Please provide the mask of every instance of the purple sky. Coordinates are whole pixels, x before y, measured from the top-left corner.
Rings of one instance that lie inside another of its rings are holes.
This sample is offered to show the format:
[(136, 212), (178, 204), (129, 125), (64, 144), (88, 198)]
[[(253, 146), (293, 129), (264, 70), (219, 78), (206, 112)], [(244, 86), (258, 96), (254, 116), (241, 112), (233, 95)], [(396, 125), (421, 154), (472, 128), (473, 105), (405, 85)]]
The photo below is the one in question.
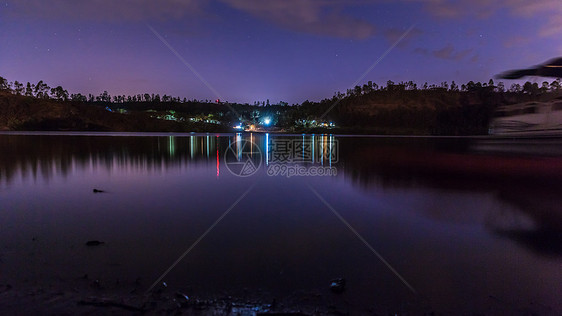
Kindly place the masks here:
[[(283, 101), (294, 103), (331, 97), (335, 91), (345, 92), (378, 60), (407, 29), (414, 27), (401, 42), (393, 49), (361, 80), (361, 84), (371, 80), (381, 85), (388, 80), (424, 83), (487, 81), (496, 74), (505, 70), (535, 65), (562, 54), (562, 6), (559, 0), (455, 0), (375, 0), (371, 1), (299, 0), (89, 0), (9, 0), (0, 2), (0, 75), (11, 81), (32, 82), (43, 80), (52, 86), (61, 85), (73, 93), (98, 94), (105, 90), (112, 94), (158, 93), (190, 98), (215, 100), (219, 94), (223, 100), (252, 103), (257, 100)], [(163, 36), (170, 46), (207, 81), (211, 89), (151, 31), (150, 27)]]

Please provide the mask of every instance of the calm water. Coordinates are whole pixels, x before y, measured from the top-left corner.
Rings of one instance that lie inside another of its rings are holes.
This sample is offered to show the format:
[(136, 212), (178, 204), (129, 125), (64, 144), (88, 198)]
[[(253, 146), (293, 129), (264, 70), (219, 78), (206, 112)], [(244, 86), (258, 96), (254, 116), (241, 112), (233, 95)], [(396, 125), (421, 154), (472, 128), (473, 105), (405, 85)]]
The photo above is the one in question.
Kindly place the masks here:
[[(225, 294), (285, 298), (296, 294), (313, 296), (309, 304), (344, 301), (350, 312), (432, 311), (452, 313), (509, 311), (515, 313), (562, 313), (562, 185), (562, 158), (554, 155), (512, 154), (514, 145), (466, 139), (341, 137), (328, 135), (151, 135), (0, 135), (0, 283), (20, 287), (45, 285), (71, 289), (80, 286), (84, 276), (102, 281), (108, 291), (147, 290), (220, 216), (227, 214), (163, 279), (170, 287), (187, 290), (189, 295)], [(330, 280), (340, 277), (347, 279), (346, 291), (340, 295), (329, 293)], [(404, 282), (355, 234), (353, 229), (403, 278)], [(322, 172), (323, 176), (286, 175), (298, 169), (302, 172)], [(106, 242), (97, 248), (84, 246), (88, 239)], [(93, 193), (94, 188), (106, 191)]]

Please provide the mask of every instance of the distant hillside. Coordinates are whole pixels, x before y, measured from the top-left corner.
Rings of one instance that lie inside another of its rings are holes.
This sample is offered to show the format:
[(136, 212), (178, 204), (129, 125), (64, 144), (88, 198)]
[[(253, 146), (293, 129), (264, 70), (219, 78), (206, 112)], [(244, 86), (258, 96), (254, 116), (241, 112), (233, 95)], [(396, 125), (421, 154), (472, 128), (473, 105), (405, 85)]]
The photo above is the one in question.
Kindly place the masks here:
[(152, 118), (148, 113), (132, 111), (128, 114), (111, 113), (102, 107), (74, 101), (61, 101), (16, 95), (6, 92), (0, 92), (0, 130), (9, 131), (27, 130), (68, 131), (116, 131), (121, 132), (130, 131), (147, 132), (151, 131), (172, 132), (192, 132), (221, 131), (226, 129), (220, 126), (202, 123), (190, 123), (169, 121)]
[(492, 91), (484, 91), (477, 93), (454, 91), (449, 91), (445, 89), (423, 90), (408, 90), (395, 88), (395, 90), (384, 90), (351, 97), (343, 101), (336, 111), (340, 117), (341, 124), (348, 126), (359, 125), (376, 127), (382, 131), (387, 131), (391, 133), (406, 134), (459, 135), (482, 134), (487, 134), (489, 120), (492, 116), (494, 110), (498, 105), (506, 103), (504, 99)]
[(486, 135), (495, 110), (499, 106), (531, 101), (543, 101), (559, 97), (562, 93), (562, 82), (558, 79), (550, 82), (544, 81), (540, 86), (537, 82), (513, 83), (508, 89), (502, 82), (494, 83), (493, 79), (485, 83), (470, 81), (459, 86), (454, 82), (419, 86), (412, 81), (395, 83), (389, 80), (383, 87), (369, 81), (362, 86), (356, 86), (345, 93), (337, 92), (331, 98), (316, 102), (305, 101), (300, 104), (288, 105), (285, 101), (270, 105), (269, 100), (252, 104), (232, 103), (219, 100), (191, 100), (159, 94), (111, 95), (106, 91), (98, 95), (69, 94), (62, 86), (51, 88), (41, 80), (35, 84), (12, 82), (0, 77), (0, 130), (55, 130), (204, 132), (241, 131), (271, 131), (295, 133), (335, 133), (425, 135)]
[(501, 83), (496, 87), (491, 80), (489, 84), (470, 83), (460, 89), (456, 86), (428, 87), (420, 89), (413, 84), (402, 83), (396, 84), (389, 82), (386, 87), (373, 88), (367, 85), (348, 90), (347, 94), (337, 94), (331, 99), (326, 99), (320, 102), (304, 102), (300, 111), (309, 117), (316, 117), (323, 116), (325, 120), (335, 121), (339, 127), (337, 132), (348, 133), (440, 135), (477, 135), (487, 134), (489, 122), (498, 106), (534, 100), (542, 100), (551, 99), (561, 93), (559, 86), (550, 90), (545, 89), (541, 90), (531, 83), (525, 85), (526, 89), (520, 89), (516, 88), (506, 91)]

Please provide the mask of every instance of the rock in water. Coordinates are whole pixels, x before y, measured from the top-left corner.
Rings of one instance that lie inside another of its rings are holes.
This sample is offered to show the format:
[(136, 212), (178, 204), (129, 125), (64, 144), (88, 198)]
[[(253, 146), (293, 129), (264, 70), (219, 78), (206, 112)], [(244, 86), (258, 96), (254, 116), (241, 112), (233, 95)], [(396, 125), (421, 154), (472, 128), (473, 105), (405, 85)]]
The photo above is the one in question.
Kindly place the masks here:
[(97, 189), (94, 188), (93, 191), (93, 193), (104, 193), (105, 191)]
[(104, 242), (96, 240), (86, 241), (86, 246), (98, 246), (104, 244)]
[(346, 280), (342, 278), (338, 278), (331, 281), (330, 287), (331, 291), (337, 294), (340, 294), (345, 290)]
[(177, 302), (181, 305), (179, 306), (184, 307), (188, 305), (189, 303), (189, 297), (183, 293), (181, 292), (176, 292)]

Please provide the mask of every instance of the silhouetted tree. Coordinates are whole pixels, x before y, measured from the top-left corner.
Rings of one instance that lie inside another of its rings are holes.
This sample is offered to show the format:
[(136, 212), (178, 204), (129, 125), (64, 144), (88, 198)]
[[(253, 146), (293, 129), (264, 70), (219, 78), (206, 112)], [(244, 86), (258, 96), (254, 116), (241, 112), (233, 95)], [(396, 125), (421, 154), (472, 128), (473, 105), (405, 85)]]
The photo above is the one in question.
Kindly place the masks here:
[(51, 97), (55, 98), (57, 100), (63, 101), (67, 101), (68, 99), (68, 91), (64, 90), (61, 85), (51, 89)]
[(70, 98), (72, 101), (83, 102), (87, 102), (87, 97), (79, 93), (75, 94), (71, 94)]
[(17, 81), (14, 81), (14, 91), (16, 95), (22, 95), (24, 91), (24, 87), (23, 84)]
[(388, 80), (387, 83), (386, 87), (387, 91), (393, 91), (394, 89), (394, 82), (390, 80)]
[(541, 93), (545, 93), (549, 91), (550, 84), (546, 81), (544, 81), (541, 86), (540, 91)]
[(451, 82), (450, 91), (459, 91), (459, 89), (455, 82), (456, 81), (453, 81)]
[(496, 88), (496, 91), (500, 93), (506, 92), (505, 91), (505, 86), (503, 82), (499, 82)]
[(551, 82), (550, 87), (552, 91), (557, 91), (561, 90), (560, 78), (556, 79), (555, 81)]
[(5, 78), (1, 77), (0, 78), (0, 91), (4, 90), (8, 90), (8, 82)]
[(41, 80), (35, 85), (35, 89), (34, 91), (35, 97), (40, 98), (48, 99), (49, 97), (48, 92), (49, 94), (50, 88), (46, 83), (45, 83)]
[(25, 90), (25, 96), (32, 97), (33, 95), (33, 93), (35, 86), (33, 85), (29, 82), (27, 82)]
[(538, 84), (536, 83), (532, 83), (528, 81), (523, 85), (523, 92), (532, 95), (536, 95), (538, 94), (540, 90)]
[(111, 102), (111, 97), (107, 91), (103, 91), (102, 95), (101, 93), (100, 96), (100, 101), (105, 102)]
[(515, 84), (515, 83), (511, 85), (509, 91), (511, 92), (518, 93), (522, 91), (521, 85), (519, 84)]

